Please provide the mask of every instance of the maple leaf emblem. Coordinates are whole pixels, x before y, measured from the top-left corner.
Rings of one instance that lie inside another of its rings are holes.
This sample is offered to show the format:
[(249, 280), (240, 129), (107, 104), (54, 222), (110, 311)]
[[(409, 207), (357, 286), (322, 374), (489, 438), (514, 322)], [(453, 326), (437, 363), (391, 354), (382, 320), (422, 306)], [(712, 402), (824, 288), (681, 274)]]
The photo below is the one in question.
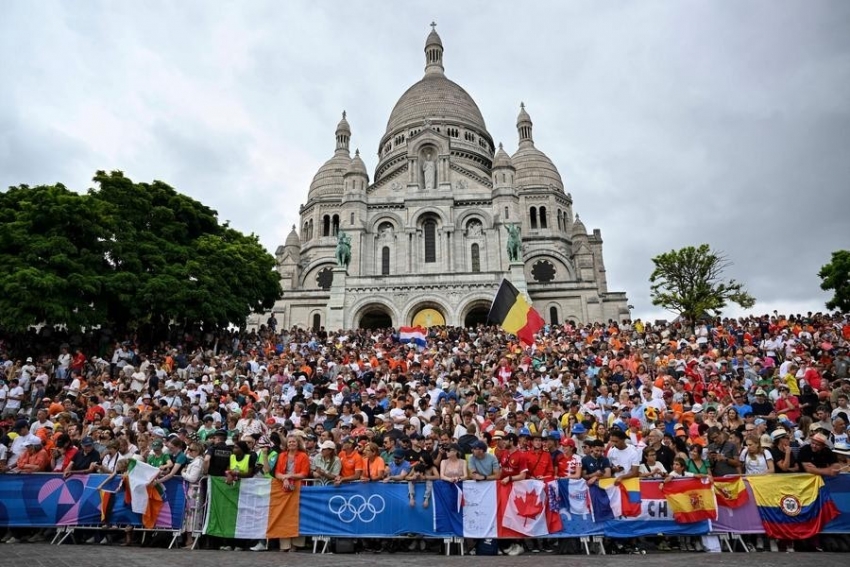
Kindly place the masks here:
[(520, 516), (524, 518), (523, 526), (530, 519), (536, 518), (544, 509), (543, 503), (539, 500), (536, 492), (531, 491), (525, 493), (524, 497), (514, 497), (514, 503)]

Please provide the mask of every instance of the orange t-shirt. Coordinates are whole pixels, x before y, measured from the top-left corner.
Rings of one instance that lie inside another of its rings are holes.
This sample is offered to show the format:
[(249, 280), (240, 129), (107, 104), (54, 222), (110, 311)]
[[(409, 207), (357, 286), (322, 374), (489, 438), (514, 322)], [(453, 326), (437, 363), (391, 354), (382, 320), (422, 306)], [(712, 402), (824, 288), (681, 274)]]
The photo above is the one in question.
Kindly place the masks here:
[(354, 475), (358, 471), (364, 471), (364, 465), (362, 457), (357, 451), (353, 450), (350, 452), (340, 451), (339, 456), (342, 464), (340, 474), (341, 477), (349, 477)]

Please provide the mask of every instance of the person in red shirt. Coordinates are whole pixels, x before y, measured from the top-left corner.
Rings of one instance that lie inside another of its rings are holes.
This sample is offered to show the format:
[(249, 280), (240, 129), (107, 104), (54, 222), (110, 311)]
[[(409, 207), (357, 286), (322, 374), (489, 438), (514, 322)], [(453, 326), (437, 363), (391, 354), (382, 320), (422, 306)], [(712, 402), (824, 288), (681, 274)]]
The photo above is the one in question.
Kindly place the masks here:
[(516, 445), (518, 440), (516, 434), (510, 433), (504, 436), (505, 449), (499, 452), (497, 456), (499, 460), (501, 470), (500, 481), (503, 485), (513, 481), (525, 480), (527, 472), (527, 467), (524, 455)]
[(555, 478), (566, 478), (568, 475), (569, 461), (565, 454), (560, 450), (559, 445), (561, 438), (560, 433), (552, 430), (546, 440), (547, 450), (551, 457)]
[(784, 417), (796, 424), (801, 416), (800, 405), (797, 397), (792, 395), (788, 386), (783, 384), (779, 388), (780, 395), (774, 405), (776, 415), (780, 420)]
[(106, 413), (102, 406), (99, 405), (99, 400), (97, 396), (90, 396), (87, 401), (88, 405), (85, 416), (85, 423), (88, 424), (96, 423), (103, 419)]
[(528, 468), (528, 478), (542, 480), (546, 482), (550, 481), (554, 479), (554, 469), (552, 459), (549, 451), (543, 449), (543, 438), (539, 433), (535, 433), (532, 438), (532, 445), (531, 449), (526, 455), (526, 461)]
[(71, 363), (70, 368), (72, 372), (82, 373), (83, 372), (86, 360), (87, 360), (81, 349), (78, 348), (76, 351)]

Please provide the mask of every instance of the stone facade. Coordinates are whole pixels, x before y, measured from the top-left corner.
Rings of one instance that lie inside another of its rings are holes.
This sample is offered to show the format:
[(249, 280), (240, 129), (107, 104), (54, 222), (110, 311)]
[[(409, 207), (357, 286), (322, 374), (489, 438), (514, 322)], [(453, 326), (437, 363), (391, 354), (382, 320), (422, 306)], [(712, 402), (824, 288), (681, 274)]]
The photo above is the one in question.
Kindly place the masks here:
[[(285, 297), (273, 309), (280, 326), (341, 328), (432, 324), (471, 325), (484, 320), (501, 279), (507, 277), (528, 295), (547, 322), (588, 321), (628, 318), (626, 293), (608, 291), (600, 230), (589, 233), (573, 210), (573, 201), (552, 161), (534, 145), (531, 118), (522, 104), (517, 122), (518, 148), (512, 157), (495, 146), (476, 103), (465, 90), (444, 75), (442, 41), (434, 29), (426, 39), (426, 75), (403, 94), (393, 110), (378, 149), (379, 160), (372, 183), (358, 150), (352, 159), (350, 149), (351, 128), (345, 114), (336, 129), (334, 155), (317, 171), (300, 214), (300, 220), (276, 255)], [(522, 263), (510, 264), (506, 250), (508, 224), (519, 223), (522, 236)], [(347, 268), (337, 267), (335, 251), (340, 230), (351, 238), (351, 260)]]

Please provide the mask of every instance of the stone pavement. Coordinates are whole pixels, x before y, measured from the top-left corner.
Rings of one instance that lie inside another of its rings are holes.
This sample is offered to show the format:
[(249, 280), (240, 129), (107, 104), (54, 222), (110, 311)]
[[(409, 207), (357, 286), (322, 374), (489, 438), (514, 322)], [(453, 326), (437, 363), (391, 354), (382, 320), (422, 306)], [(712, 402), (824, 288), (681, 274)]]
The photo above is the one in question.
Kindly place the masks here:
[(560, 565), (586, 566), (590, 561), (595, 567), (679, 567), (687, 563), (699, 562), (700, 567), (739, 567), (743, 561), (750, 567), (796, 567), (802, 562), (816, 562), (819, 567), (846, 567), (850, 558), (847, 554), (821, 553), (780, 553), (736, 554), (658, 553), (644, 556), (632, 555), (628, 556), (540, 555), (526, 554), (521, 556), (479, 557), (440, 556), (435, 554), (417, 553), (341, 555), (315, 555), (308, 553), (251, 552), (193, 551), (130, 547), (85, 545), (52, 546), (45, 544), (0, 544), (0, 566), (36, 567), (216, 567), (225, 564), (229, 567), (256, 567), (288, 565), (309, 567), (362, 566), (374, 567), (393, 566), (433, 567), (436, 562), (468, 566), (490, 566), (494, 563), (506, 566), (538, 566), (542, 561)]

